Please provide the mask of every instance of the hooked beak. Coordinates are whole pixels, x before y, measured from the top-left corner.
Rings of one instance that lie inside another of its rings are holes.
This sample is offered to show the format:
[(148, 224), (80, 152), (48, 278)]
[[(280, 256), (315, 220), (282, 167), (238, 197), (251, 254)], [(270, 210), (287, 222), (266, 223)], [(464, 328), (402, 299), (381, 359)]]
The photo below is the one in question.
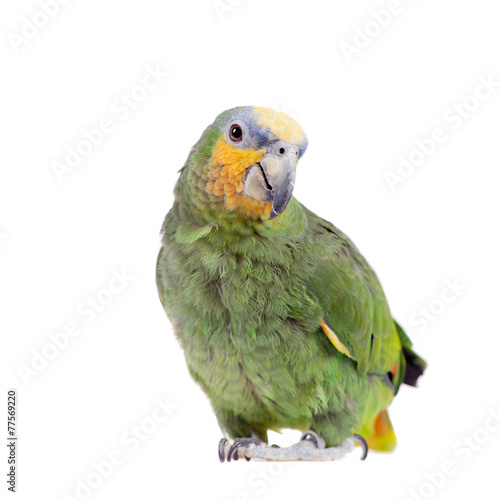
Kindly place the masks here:
[(243, 192), (253, 198), (263, 202), (272, 203), (272, 208), (269, 220), (273, 219), (281, 214), (285, 209), (288, 204), (293, 192), (295, 182), (296, 166), (298, 159), (298, 147), (279, 140), (279, 143), (275, 144), (261, 162), (251, 166), (246, 172)]

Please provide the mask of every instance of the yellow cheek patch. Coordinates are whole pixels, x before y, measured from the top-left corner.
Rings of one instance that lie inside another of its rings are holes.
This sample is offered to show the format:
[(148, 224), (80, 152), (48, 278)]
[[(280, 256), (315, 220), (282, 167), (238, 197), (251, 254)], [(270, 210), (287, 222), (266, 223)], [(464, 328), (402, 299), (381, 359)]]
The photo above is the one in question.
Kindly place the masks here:
[(214, 168), (222, 167), (220, 174), (220, 179), (226, 179), (231, 182), (237, 182), (243, 180), (245, 170), (250, 166), (261, 161), (267, 152), (263, 149), (258, 150), (250, 149), (241, 149), (231, 145), (220, 139), (214, 149), (212, 156), (211, 167)]
[(336, 349), (349, 358), (353, 359), (348, 349), (340, 340), (336, 334), (326, 323), (323, 318), (319, 318), (320, 323), (324, 331)]
[(203, 177), (200, 181), (199, 187), (207, 192), (213, 201), (223, 201), (226, 208), (231, 211), (238, 210), (252, 218), (268, 218), (271, 212), (272, 205), (252, 198), (243, 193), (245, 171), (250, 166), (260, 162), (264, 157), (266, 153), (265, 149), (256, 150), (252, 149), (241, 149), (231, 145), (220, 139), (214, 148), (211, 160), (206, 169)]
[(253, 112), (259, 115), (257, 123), (261, 128), (268, 129), (277, 137), (282, 140), (297, 145), (302, 144), (306, 138), (306, 134), (300, 125), (291, 117), (285, 113), (278, 112), (271, 108), (259, 107), (254, 107)]

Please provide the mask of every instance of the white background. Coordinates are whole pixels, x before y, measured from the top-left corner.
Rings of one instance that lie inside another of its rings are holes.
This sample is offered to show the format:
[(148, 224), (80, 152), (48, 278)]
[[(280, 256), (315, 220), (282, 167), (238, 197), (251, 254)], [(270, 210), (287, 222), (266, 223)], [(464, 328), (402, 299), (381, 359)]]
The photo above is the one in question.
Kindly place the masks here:
[[(492, 0), (403, 0), (387, 26), (369, 24), (370, 38), (348, 61), (340, 44), (363, 43), (361, 33), (375, 13), (388, 8), (389, 1), (287, 1), (243, 0), (221, 13), (211, 1), (107, 0), (71, 0), (21, 44), (23, 26), (41, 11), (35, 0), (3, 1), (0, 14), (1, 34), (0, 267), (2, 402), (0, 415), (5, 415), (7, 388), (18, 389), (18, 497), (24, 499), (84, 498), (75, 491), (78, 481), (97, 480), (92, 465), (120, 452), (124, 459), (88, 498), (201, 498), (225, 500), (304, 497), (392, 499), (441, 498), (498, 497), (500, 427), (488, 415), (499, 412), (498, 240), (499, 136), (500, 86), (479, 104), (473, 97), (481, 78), (500, 82), (498, 3)], [(405, 327), (430, 366), (418, 389), (403, 388), (389, 410), (400, 443), (393, 455), (372, 454), (362, 463), (357, 452), (339, 463), (270, 465), (254, 463), (219, 464), (216, 447), (221, 434), (207, 398), (191, 379), (155, 289), (155, 265), (161, 223), (170, 206), (178, 170), (206, 126), (224, 109), (240, 105), (270, 106), (293, 115), (307, 131), (311, 146), (299, 165), (295, 196), (312, 210), (340, 227), (353, 239), (379, 275), (394, 315)], [(418, 140), (430, 138), (435, 128), (443, 128), (447, 139), (392, 191), (384, 174), (397, 171), (400, 154), (408, 158)], [(59, 180), (53, 168), (105, 117), (115, 126), (81, 163)], [(52, 342), (48, 335), (63, 331), (68, 322), (76, 322), (82, 331), (39, 370), (24, 380), (19, 371)], [(114, 270), (134, 277), (93, 319), (81, 314), (88, 297), (110, 298), (105, 290)], [(156, 67), (170, 74), (152, 91), (132, 90)], [(150, 433), (135, 451), (121, 437), (142, 422)], [(164, 423), (152, 422), (157, 398), (168, 398), (176, 408)], [(117, 111), (116, 100), (132, 91), (143, 100), (130, 113)], [(452, 121), (454, 107), (469, 97), (470, 117)], [(419, 308), (433, 305), (433, 321), (418, 320)], [(2, 444), (1, 469), (5, 479), (7, 449)], [(458, 282), (460, 291), (447, 291), (447, 280)], [(445, 477), (436, 472), (444, 467), (454, 471)], [(8, 486), (2, 478), (2, 496)]]

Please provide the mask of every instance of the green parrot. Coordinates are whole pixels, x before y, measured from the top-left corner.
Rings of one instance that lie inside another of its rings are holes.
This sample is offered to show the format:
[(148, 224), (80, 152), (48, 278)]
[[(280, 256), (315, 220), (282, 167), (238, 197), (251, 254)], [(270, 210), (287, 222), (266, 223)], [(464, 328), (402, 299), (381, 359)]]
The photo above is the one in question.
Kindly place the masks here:
[(297, 429), (322, 437), (327, 447), (336, 447), (355, 434), (371, 449), (390, 452), (397, 442), (386, 409), (403, 382), (414, 387), (426, 364), (413, 350), (410, 340), (393, 318), (377, 276), (348, 237), (330, 223), (311, 212), (292, 196), (297, 162), (305, 152), (309, 140), (300, 125), (292, 117), (271, 108), (236, 107), (219, 114), (192, 149), (176, 183), (174, 202), (162, 225), (162, 243), (157, 262), (157, 283), (160, 299), (183, 349), (190, 374), (208, 396), (221, 428), (229, 438), (266, 443), (268, 430)]

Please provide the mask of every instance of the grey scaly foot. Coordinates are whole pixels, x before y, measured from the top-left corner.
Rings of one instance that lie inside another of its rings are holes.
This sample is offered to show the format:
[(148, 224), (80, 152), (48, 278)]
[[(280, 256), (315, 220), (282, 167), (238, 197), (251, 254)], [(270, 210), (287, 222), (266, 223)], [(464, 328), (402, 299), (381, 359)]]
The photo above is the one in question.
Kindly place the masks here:
[(236, 439), (231, 446), (227, 440), (222, 439), (219, 444), (219, 457), (222, 463), (227, 458), (227, 462), (243, 457), (247, 460), (254, 459), (265, 461), (328, 461), (337, 460), (344, 457), (353, 451), (356, 443), (363, 445), (363, 452), (362, 459), (366, 459), (367, 448), (366, 443), (361, 436), (355, 435), (348, 438), (338, 446), (334, 447), (325, 447), (325, 440), (313, 431), (307, 431), (302, 434), (301, 440), (297, 443), (291, 446), (282, 448), (275, 446), (269, 446), (260, 440), (253, 438)]

